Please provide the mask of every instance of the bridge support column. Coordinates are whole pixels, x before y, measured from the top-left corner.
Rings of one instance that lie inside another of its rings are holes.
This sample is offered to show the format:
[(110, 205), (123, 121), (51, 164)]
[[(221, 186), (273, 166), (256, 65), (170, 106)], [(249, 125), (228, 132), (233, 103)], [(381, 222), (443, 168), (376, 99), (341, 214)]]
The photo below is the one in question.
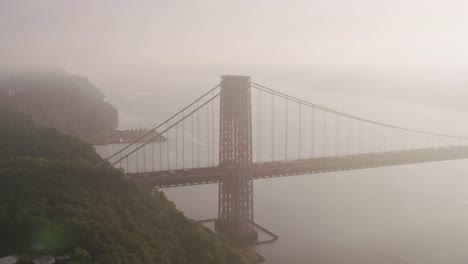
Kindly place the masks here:
[(231, 172), (229, 176), (222, 179), (219, 184), (218, 220), (216, 222), (216, 228), (230, 237), (239, 241), (245, 241), (256, 240), (258, 235), (254, 228), (253, 220), (253, 189), (252, 166), (252, 138), (250, 77), (244, 76), (221, 76), (221, 83), (220, 106), (220, 145), (219, 158), (220, 166)]

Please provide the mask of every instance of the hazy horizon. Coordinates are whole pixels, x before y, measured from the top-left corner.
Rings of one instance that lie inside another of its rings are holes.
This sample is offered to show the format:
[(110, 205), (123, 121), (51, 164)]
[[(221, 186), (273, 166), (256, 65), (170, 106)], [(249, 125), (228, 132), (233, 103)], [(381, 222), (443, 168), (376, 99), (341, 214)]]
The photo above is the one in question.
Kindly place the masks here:
[(134, 91), (162, 90), (169, 85), (196, 89), (217, 82), (221, 74), (247, 74), (257, 81), (305, 89), (358, 92), (433, 103), (438, 100), (444, 101), (443, 105), (460, 108), (468, 82), (464, 72), (468, 65), (468, 38), (463, 27), (468, 21), (464, 13), (468, 4), (463, 1), (446, 1), (442, 4), (437, 1), (345, 1), (290, 1), (286, 3), (275, 1), (199, 1), (195, 2), (157, 1), (140, 1), (129, 3), (125, 1), (91, 1), (67, 2), (50, 0), (40, 1), (19, 1), (0, 2), (0, 32), (3, 37), (0, 46), (1, 65), (12, 67), (36, 67), (61, 68), (73, 74), (85, 76), (111, 96), (130, 89)]

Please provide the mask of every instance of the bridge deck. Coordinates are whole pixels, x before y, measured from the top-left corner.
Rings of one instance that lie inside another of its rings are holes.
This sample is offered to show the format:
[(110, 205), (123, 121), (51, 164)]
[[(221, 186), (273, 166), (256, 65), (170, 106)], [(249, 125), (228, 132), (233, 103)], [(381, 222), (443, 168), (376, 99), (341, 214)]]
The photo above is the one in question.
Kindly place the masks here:
[[(435, 148), (406, 151), (365, 154), (331, 157), (275, 162), (253, 163), (253, 173), (254, 179), (268, 178), (321, 173), (339, 171), (381, 167), (420, 163), (468, 158), (468, 146), (462, 146), (458, 147), (453, 147)], [(226, 177), (230, 175), (229, 168), (212, 167), (210, 168), (202, 168), (141, 173), (126, 174), (130, 178), (141, 183), (159, 187), (165, 187), (217, 183), (222, 177)]]

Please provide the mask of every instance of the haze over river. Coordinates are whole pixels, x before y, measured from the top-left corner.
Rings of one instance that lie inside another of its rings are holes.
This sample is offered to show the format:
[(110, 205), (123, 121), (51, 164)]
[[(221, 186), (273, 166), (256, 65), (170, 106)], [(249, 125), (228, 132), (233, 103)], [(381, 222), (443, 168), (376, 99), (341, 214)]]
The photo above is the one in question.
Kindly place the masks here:
[[(254, 208), (255, 222), (280, 235), (275, 243), (253, 247), (267, 259), (266, 263), (354, 263), (358, 264), (415, 263), (433, 264), (468, 263), (468, 160), (457, 160), (380, 168), (258, 180), (254, 181)], [(467, 113), (426, 105), (397, 101), (376, 97), (311, 91), (300, 96), (313, 102), (372, 119), (413, 128), (468, 136)], [(217, 217), (218, 184), (162, 189), (169, 199), (174, 201), (177, 207), (190, 217), (197, 220)], [(160, 98), (161, 104), (148, 106), (147, 112), (156, 113), (157, 108), (177, 107)], [(100, 146), (97, 150), (105, 156), (115, 150), (117, 146)], [(138, 120), (163, 120), (162, 116), (141, 115)], [(132, 119), (124, 114), (124, 121)]]

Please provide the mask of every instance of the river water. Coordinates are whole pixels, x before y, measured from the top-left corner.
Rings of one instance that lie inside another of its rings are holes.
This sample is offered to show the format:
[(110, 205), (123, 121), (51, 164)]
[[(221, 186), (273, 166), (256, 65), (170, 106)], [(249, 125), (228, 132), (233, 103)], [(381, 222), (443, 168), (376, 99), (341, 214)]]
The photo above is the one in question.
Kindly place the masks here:
[[(380, 168), (258, 180), (254, 181), (254, 221), (279, 235), (279, 240), (271, 244), (256, 246), (252, 248), (266, 258), (266, 263), (354, 263), (358, 264), (413, 263), (435, 264), (468, 263), (468, 160), (457, 160)], [(468, 127), (463, 121), (465, 112), (379, 98), (341, 94), (328, 94), (315, 92), (313, 97), (320, 103), (359, 115), (415, 128), (468, 135)], [(217, 207), (218, 185), (205, 185), (161, 189), (188, 217), (199, 220), (217, 217)], [(105, 156), (112, 152), (116, 147), (101, 147), (96, 149)], [(148, 116), (148, 121), (154, 117)]]
[[(413, 165), (299, 176), (254, 181), (254, 196), (255, 222), (276, 233), (280, 238), (275, 243), (258, 246), (253, 248), (265, 257), (268, 263), (440, 263), (468, 263), (468, 160), (461, 160)], [(215, 218), (217, 213), (217, 185), (194, 186), (163, 189), (168, 198), (174, 201), (178, 208), (191, 218), (198, 219)]]

